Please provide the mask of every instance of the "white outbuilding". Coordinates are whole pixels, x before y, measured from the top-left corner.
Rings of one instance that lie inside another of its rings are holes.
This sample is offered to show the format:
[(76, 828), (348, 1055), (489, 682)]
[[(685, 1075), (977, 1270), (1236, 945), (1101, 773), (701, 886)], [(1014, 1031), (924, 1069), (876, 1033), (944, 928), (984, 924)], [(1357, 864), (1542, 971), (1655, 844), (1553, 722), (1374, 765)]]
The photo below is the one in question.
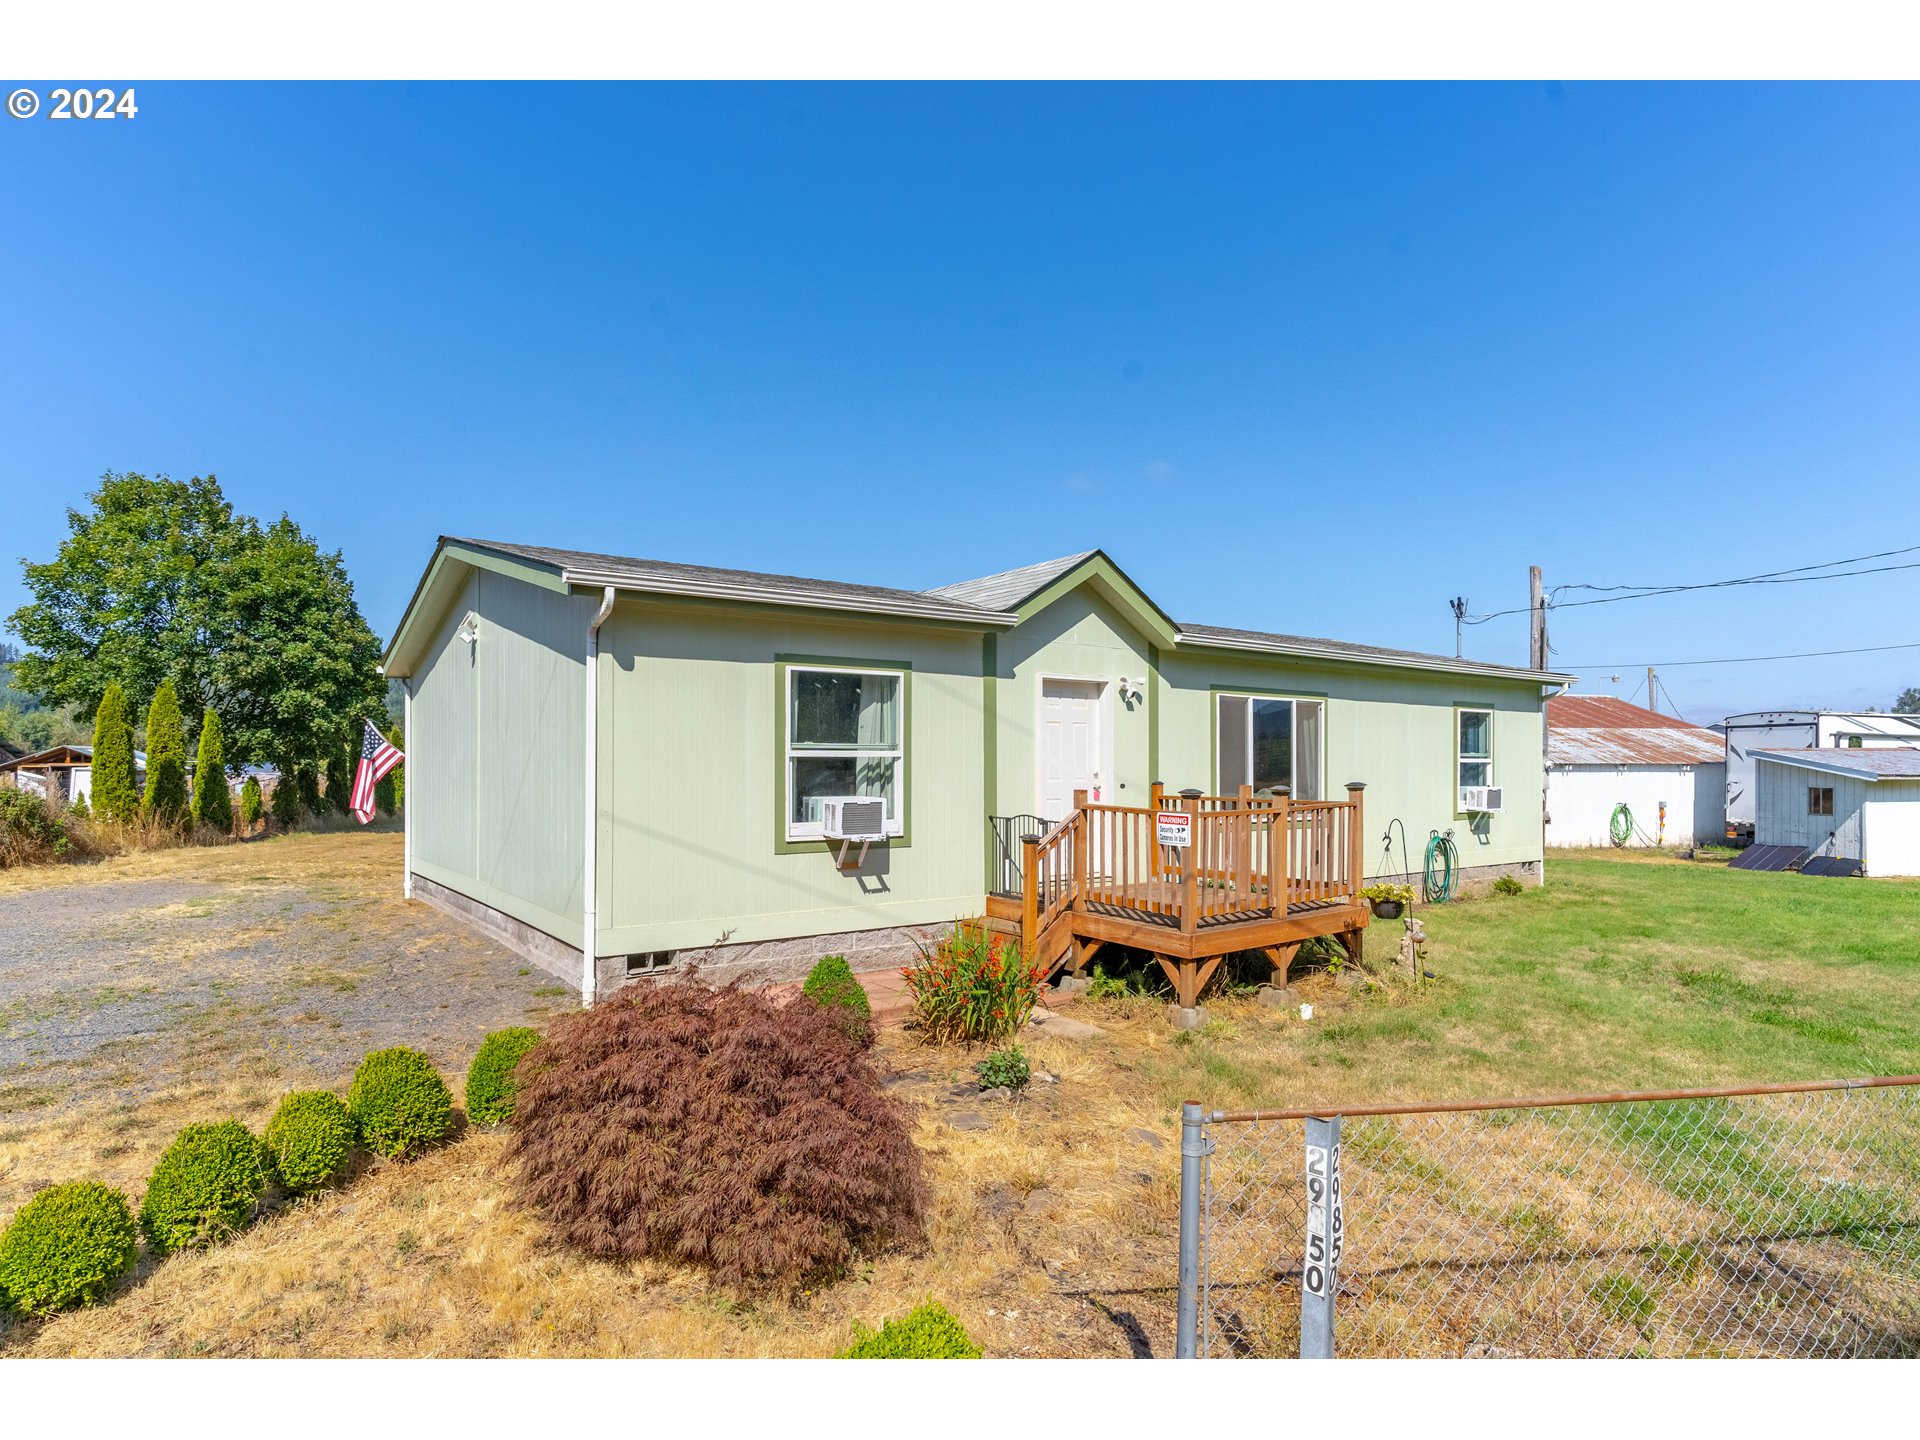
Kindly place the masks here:
[(1552, 698), (1547, 703), (1546, 845), (1562, 847), (1607, 845), (1618, 842), (1629, 846), (1689, 846), (1720, 841), (1724, 831), (1724, 739), (1713, 731), (1612, 697), (1565, 695)]
[(1754, 749), (1756, 805), (1755, 845), (1793, 846), (1807, 851), (1807, 863), (1820, 859), (1855, 860), (1867, 876), (1920, 876), (1920, 748), (1829, 747), (1785, 750)]

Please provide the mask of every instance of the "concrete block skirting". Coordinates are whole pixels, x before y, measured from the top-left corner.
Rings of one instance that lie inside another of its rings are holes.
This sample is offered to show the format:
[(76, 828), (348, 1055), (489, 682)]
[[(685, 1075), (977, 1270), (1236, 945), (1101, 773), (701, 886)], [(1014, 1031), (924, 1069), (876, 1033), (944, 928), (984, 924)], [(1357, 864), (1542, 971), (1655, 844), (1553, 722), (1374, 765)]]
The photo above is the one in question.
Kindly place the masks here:
[(413, 877), (413, 896), (469, 926), (537, 965), (544, 971), (578, 990), (581, 977), (581, 953), (577, 948), (503, 912), (416, 873)]
[(718, 987), (739, 978), (752, 985), (803, 980), (821, 956), (842, 954), (856, 973), (897, 968), (915, 962), (920, 944), (931, 947), (948, 924), (890, 927), (679, 950), (670, 967), (636, 976), (627, 975), (625, 956), (599, 958), (597, 980), (602, 995), (638, 980), (676, 977), (695, 965), (702, 981)]
[[(1538, 860), (1498, 864), (1475, 865), (1463, 864), (1456, 873), (1455, 895), (1471, 889), (1478, 892), (1503, 875), (1511, 875), (1525, 885), (1538, 886), (1544, 883), (1543, 865)], [(1367, 876), (1367, 883), (1395, 883), (1411, 885), (1416, 893), (1416, 904), (1424, 881), (1424, 875), (1418, 870), (1410, 874), (1394, 873)]]

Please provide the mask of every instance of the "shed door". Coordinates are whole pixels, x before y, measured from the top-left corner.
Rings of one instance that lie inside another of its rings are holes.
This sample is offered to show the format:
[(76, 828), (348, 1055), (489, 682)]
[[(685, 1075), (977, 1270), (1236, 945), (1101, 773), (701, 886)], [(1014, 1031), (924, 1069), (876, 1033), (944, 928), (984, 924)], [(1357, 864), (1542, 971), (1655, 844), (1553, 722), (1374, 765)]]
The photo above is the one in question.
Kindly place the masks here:
[(1040, 706), (1040, 764), (1038, 814), (1044, 820), (1057, 820), (1071, 814), (1073, 791), (1085, 788), (1091, 796), (1100, 788), (1100, 681), (1043, 679)]

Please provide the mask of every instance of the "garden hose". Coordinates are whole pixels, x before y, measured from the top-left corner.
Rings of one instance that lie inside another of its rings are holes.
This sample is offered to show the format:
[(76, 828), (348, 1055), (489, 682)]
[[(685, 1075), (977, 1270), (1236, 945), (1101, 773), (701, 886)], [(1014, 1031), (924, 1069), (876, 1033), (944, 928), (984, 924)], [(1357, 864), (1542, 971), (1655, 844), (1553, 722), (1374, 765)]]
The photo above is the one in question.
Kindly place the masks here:
[(1610, 818), (1609, 831), (1611, 842), (1616, 848), (1625, 846), (1634, 833), (1634, 824), (1631, 809), (1624, 803), (1620, 803), (1614, 809)]
[(1428, 903), (1443, 904), (1451, 897), (1456, 883), (1457, 863), (1457, 851), (1450, 837), (1437, 831), (1431, 834), (1424, 856), (1424, 898)]

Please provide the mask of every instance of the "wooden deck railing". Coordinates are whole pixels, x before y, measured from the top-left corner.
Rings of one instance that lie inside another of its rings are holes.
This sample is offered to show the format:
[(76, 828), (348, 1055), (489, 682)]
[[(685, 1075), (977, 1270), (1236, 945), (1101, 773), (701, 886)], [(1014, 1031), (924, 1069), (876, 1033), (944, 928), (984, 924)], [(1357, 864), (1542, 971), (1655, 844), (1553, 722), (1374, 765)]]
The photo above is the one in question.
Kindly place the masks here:
[[(1362, 882), (1362, 787), (1355, 785), (1347, 801), (1294, 801), (1285, 796), (1164, 796), (1156, 786), (1157, 806), (1148, 808), (1087, 803), (1085, 792), (1076, 792), (1074, 812), (1042, 836), (1025, 839), (1022, 872), (1023, 921), (1027, 935), (1037, 935), (1069, 910), (1125, 915), (1171, 925), (1189, 935), (1204, 926), (1267, 918), (1310, 907), (1352, 900)], [(1182, 850), (1157, 843), (1156, 812), (1184, 810), (1191, 818), (1190, 844)]]

